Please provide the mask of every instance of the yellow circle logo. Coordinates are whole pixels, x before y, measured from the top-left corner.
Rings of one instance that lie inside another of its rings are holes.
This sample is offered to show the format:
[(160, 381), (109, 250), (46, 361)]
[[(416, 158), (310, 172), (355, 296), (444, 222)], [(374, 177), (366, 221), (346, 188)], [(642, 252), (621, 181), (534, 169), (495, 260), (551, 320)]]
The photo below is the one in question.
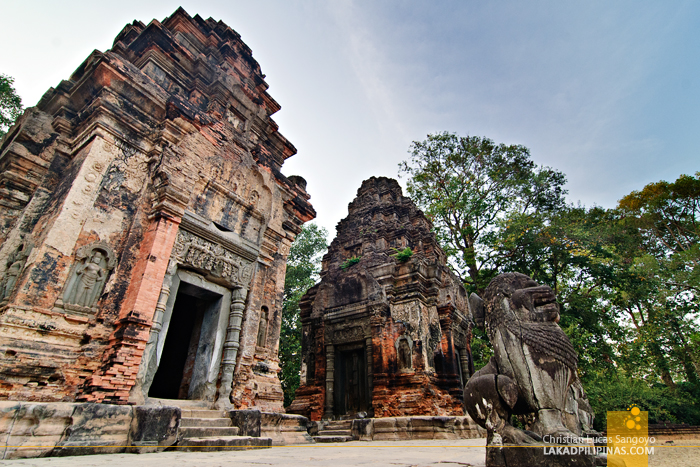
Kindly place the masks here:
[(633, 405), (628, 408), (628, 410), (631, 416), (626, 417), (625, 425), (628, 429), (632, 430), (634, 429), (641, 430), (641, 426), (637, 422), (641, 421), (641, 417), (639, 416), (641, 412), (640, 408), (635, 405)]

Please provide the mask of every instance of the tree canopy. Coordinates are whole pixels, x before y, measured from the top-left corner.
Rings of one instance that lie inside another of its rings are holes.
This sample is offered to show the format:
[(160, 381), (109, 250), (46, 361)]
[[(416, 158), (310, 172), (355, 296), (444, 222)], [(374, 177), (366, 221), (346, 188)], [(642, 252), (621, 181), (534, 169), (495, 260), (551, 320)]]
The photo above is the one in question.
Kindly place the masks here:
[[(408, 192), (433, 223), (439, 241), (460, 272), (466, 272), (465, 282), (475, 290), (482, 291), (496, 272), (500, 270), (509, 253), (493, 248), (496, 244), (503, 246), (503, 234), (512, 221), (520, 222), (525, 219), (558, 210), (565, 205), (563, 184), (567, 181), (562, 173), (547, 167), (537, 167), (530, 158), (529, 150), (525, 146), (497, 144), (485, 137), (462, 136), (445, 132), (428, 135), (425, 141), (414, 141), (410, 148), (411, 160), (400, 164), (400, 171), (408, 175)], [(510, 253), (514, 254), (519, 245), (512, 244)]]
[(0, 74), (0, 138), (21, 114), (23, 109), (22, 108), (21, 98), (17, 94), (13, 86), (14, 82), (13, 78), (3, 74)]

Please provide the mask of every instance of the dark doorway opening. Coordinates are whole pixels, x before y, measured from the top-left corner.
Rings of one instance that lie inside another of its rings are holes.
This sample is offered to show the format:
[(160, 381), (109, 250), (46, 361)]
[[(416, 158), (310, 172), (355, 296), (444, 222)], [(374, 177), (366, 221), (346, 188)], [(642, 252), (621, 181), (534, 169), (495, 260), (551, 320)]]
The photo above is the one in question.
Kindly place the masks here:
[(206, 329), (212, 318), (212, 311), (221, 297), (220, 295), (182, 281), (176, 296), (159, 365), (149, 390), (149, 397), (169, 399), (190, 399), (191, 387), (195, 370), (195, 363), (203, 360), (198, 354), (211, 348), (210, 344), (202, 345), (199, 337), (206, 338), (207, 332), (202, 332), (203, 325)]
[(364, 344), (341, 346), (336, 350), (334, 377), (334, 414), (338, 416), (353, 416), (360, 412), (367, 412), (369, 407), (369, 392), (367, 376), (366, 355)]

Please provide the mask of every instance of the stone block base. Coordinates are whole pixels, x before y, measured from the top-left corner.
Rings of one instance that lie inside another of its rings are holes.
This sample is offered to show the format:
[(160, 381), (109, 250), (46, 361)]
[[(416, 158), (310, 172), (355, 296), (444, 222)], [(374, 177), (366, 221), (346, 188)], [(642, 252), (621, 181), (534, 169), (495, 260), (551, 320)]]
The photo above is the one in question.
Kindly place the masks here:
[(11, 459), (56, 456), (68, 456), (131, 452), (154, 452), (161, 451), (175, 443), (180, 419), (180, 409), (176, 407), (148, 407), (66, 402), (46, 403), (1, 401), (0, 409), (0, 459)]
[(313, 440), (309, 434), (308, 430), (309, 426), (309, 420), (305, 417), (298, 415), (290, 414), (261, 412), (256, 410), (233, 410), (228, 413), (232, 421), (232, 425), (239, 428), (239, 434), (243, 436), (260, 437), (270, 438), (273, 445), (300, 444), (313, 443)]
[(272, 440), (269, 438), (240, 436), (231, 436), (227, 437), (196, 438), (183, 440), (184, 445), (179, 445), (174, 449), (179, 451), (198, 452), (233, 451), (240, 450), (269, 448), (272, 444)]
[(318, 443), (335, 443), (351, 441), (354, 439), (350, 436), (346, 436), (336, 435), (334, 436), (313, 436), (313, 440)]
[(309, 422), (307, 418), (299, 415), (274, 413), (261, 413), (261, 437), (268, 437), (272, 439), (272, 445), (300, 444), (305, 443), (314, 443), (308, 432), (308, 424)]
[(486, 437), (486, 432), (475, 424), (469, 416), (443, 416), (437, 417), (418, 416), (414, 417), (394, 417), (363, 419), (352, 420), (352, 434), (354, 439), (366, 441), (392, 441), (430, 439), (468, 439)]
[(486, 447), (486, 467), (529, 467), (536, 466), (559, 467), (596, 467), (596, 458), (588, 446), (570, 446), (562, 447), (539, 445), (530, 447), (505, 445), (501, 446), (490, 446)]

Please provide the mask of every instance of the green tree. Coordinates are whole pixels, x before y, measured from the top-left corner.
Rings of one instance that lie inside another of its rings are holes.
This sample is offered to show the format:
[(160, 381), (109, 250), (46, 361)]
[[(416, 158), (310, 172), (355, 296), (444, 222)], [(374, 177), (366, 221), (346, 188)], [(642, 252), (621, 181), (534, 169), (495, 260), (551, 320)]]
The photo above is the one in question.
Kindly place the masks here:
[(311, 223), (304, 226), (292, 245), (288, 259), (285, 279), (284, 298), (279, 350), (279, 354), (281, 370), (280, 377), (284, 394), (284, 406), (288, 406), (294, 399), (296, 390), (300, 383), (301, 355), (301, 330), (299, 301), (306, 291), (315, 284), (319, 277), (321, 259), (322, 255), (328, 248), (327, 242), (328, 232), (323, 228)]
[[(647, 409), (654, 419), (682, 421), (693, 424), (700, 422), (700, 386), (698, 382), (698, 342), (700, 336), (697, 318), (700, 304), (693, 280), (695, 272), (692, 257), (693, 246), (654, 238), (663, 235), (672, 238), (680, 232), (687, 237), (692, 234), (693, 219), (676, 215), (680, 210), (668, 210), (664, 216), (657, 207), (652, 220), (649, 211), (652, 204), (658, 206), (659, 186), (671, 187), (675, 184), (650, 184), (656, 193), (643, 210), (639, 201), (642, 192), (635, 192), (621, 201), (618, 209), (568, 207), (554, 216), (549, 224), (530, 233), (529, 252), (516, 267), (541, 281), (558, 283), (558, 299), (562, 305), (561, 325), (572, 340), (579, 356), (579, 371), (596, 413), (603, 416), (607, 410), (617, 410), (625, 397)], [(700, 198), (697, 190), (686, 190), (682, 197), (676, 189), (674, 204), (693, 207)], [(553, 280), (552, 271), (558, 271), (558, 280)], [(648, 389), (629, 392), (630, 387)], [(684, 175), (683, 186), (691, 185)]]
[[(563, 184), (567, 181), (562, 173), (547, 167), (537, 167), (530, 157), (529, 151), (525, 146), (497, 144), (485, 137), (462, 137), (452, 133), (443, 132), (429, 135), (425, 141), (411, 143), (411, 160), (400, 163), (400, 171), (408, 175), (408, 192), (431, 220), (440, 243), (470, 290), (481, 293), (495, 275), (506, 270), (528, 271), (514, 266), (536, 257), (543, 258), (540, 244), (534, 241), (537, 237), (536, 232), (546, 227), (551, 216), (565, 208)], [(476, 367), (483, 366), (491, 356), (490, 344), (484, 333), (474, 329), (472, 352)]]
[[(676, 394), (681, 398), (698, 391), (697, 346), (698, 327), (695, 319), (700, 305), (690, 280), (694, 274), (692, 262), (673, 261), (673, 253), (663, 242), (653, 241), (653, 235), (643, 227), (648, 220), (641, 219), (642, 213), (623, 209), (584, 208), (570, 206), (550, 217), (548, 224), (532, 224), (524, 240), (518, 240), (525, 247), (510, 258), (504, 269), (521, 271), (555, 288), (562, 310), (561, 324), (571, 339), (579, 355), (579, 370), (584, 383), (612, 378), (640, 381), (650, 386), (662, 383), (672, 390), (680, 386)], [(672, 224), (672, 220), (659, 217), (656, 223)], [(685, 256), (692, 248), (679, 250)], [(693, 205), (686, 198), (684, 205)], [(517, 228), (516, 233), (527, 229)]]
[(645, 255), (639, 258), (640, 264), (644, 269), (650, 270), (670, 289), (681, 291), (686, 290), (700, 294), (700, 269), (696, 267), (700, 262), (700, 171), (693, 176), (681, 175), (676, 181), (671, 183), (664, 181), (649, 184), (640, 191), (634, 191), (621, 200), (618, 207), (621, 216), (642, 232), (644, 241), (642, 245)]
[(644, 349), (657, 361), (657, 369), (662, 375), (662, 379), (668, 387), (675, 388), (677, 379), (700, 396), (700, 351), (695, 343), (700, 333), (697, 316), (700, 305), (700, 271), (697, 267), (700, 260), (700, 172), (694, 176), (682, 175), (674, 182), (661, 181), (649, 184), (640, 191), (635, 191), (620, 200), (617, 211), (622, 224), (637, 232), (636, 241), (626, 253), (629, 274), (638, 279), (629, 285), (629, 290), (619, 294), (620, 305), (625, 307)]
[(649, 412), (649, 423), (660, 423), (666, 421), (696, 425), (700, 422), (700, 406), (697, 400), (690, 393), (674, 391), (661, 384), (646, 381), (641, 378), (628, 376), (623, 370), (617, 373), (604, 372), (592, 378), (585, 382), (587, 395), (595, 414), (594, 428), (605, 431), (607, 411), (623, 411), (628, 409), (631, 403), (638, 405), (644, 410)]
[(400, 164), (400, 171), (408, 175), (408, 192), (433, 223), (439, 241), (459, 271), (467, 274), (462, 278), (472, 290), (483, 291), (490, 280), (501, 268), (509, 255), (514, 255), (520, 245), (513, 245), (510, 251), (493, 248), (503, 240), (502, 234), (509, 222), (521, 217), (521, 222), (546, 222), (546, 216), (565, 206), (563, 185), (567, 181), (562, 173), (547, 167), (537, 167), (530, 158), (529, 150), (525, 146), (497, 144), (485, 137), (462, 137), (452, 133), (444, 132), (428, 135), (425, 141), (413, 142), (410, 149), (411, 159)]
[(21, 114), (23, 109), (22, 108), (21, 98), (17, 95), (13, 86), (14, 80), (13, 78), (0, 73), (0, 138)]

